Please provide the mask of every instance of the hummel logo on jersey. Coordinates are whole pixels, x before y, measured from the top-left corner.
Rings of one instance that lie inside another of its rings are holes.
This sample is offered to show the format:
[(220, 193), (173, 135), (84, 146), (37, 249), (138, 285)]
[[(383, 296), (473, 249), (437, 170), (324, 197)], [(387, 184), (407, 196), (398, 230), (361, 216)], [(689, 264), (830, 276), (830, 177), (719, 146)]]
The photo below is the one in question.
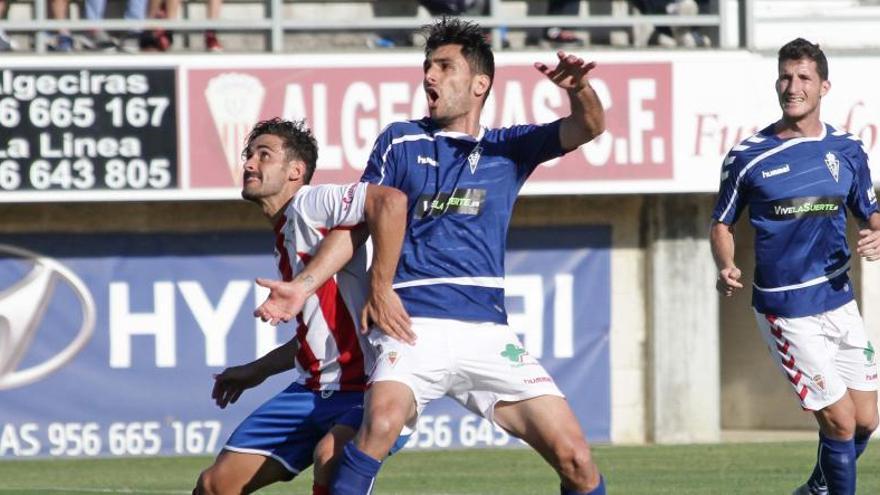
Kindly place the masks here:
[(477, 146), (473, 150), (468, 157), (469, 164), (471, 173), (474, 174), (476, 170), (479, 160), (481, 156), (482, 149), (481, 145), (477, 144)]
[(827, 152), (825, 156), (825, 163), (828, 169), (836, 182), (839, 182), (839, 161), (835, 155), (831, 152)]
[(419, 155), (417, 158), (417, 163), (423, 165), (427, 165), (432, 166), (437, 168), (438, 164), (434, 159), (425, 156)]
[(781, 167), (772, 170), (766, 171), (762, 171), (762, 177), (766, 179), (775, 176), (783, 174), (790, 172), (790, 164), (786, 164)]

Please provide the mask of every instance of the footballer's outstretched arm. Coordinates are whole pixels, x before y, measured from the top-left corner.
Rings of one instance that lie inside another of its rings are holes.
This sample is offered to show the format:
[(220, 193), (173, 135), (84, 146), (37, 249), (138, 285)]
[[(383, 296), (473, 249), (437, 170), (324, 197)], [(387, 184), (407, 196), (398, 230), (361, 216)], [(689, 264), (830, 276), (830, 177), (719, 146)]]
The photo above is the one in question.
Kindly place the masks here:
[(586, 62), (581, 58), (561, 50), (556, 53), (559, 61), (556, 67), (552, 69), (540, 62), (534, 64), (536, 68), (558, 86), (567, 91), (570, 102), (570, 115), (562, 119), (560, 127), (560, 144), (564, 150), (571, 151), (595, 138), (605, 130), (605, 119), (604, 110), (598, 97), (589, 82), (588, 73), (596, 67), (596, 62)]
[(254, 311), (254, 315), (273, 325), (290, 321), (302, 310), (306, 300), (325, 282), (344, 267), (347, 262), (352, 258), (354, 251), (364, 243), (368, 235), (366, 228), (332, 230), (322, 241), (316, 254), (305, 267), (291, 282), (257, 278), (256, 283), (270, 290), (269, 297)]
[(231, 403), (235, 403), (245, 390), (255, 387), (271, 376), (292, 369), (295, 365), (293, 357), (298, 353), (298, 343), (295, 338), (258, 359), (247, 364), (224, 369), (221, 373), (214, 375), (215, 380), (212, 392), (212, 397), (221, 409)]
[(716, 284), (716, 289), (722, 294), (726, 296), (731, 296), (734, 291), (743, 287), (742, 283), (739, 280), (742, 275), (741, 270), (735, 265), (734, 258), (735, 243), (734, 236), (734, 229), (733, 225), (728, 225), (713, 219), (713, 222), (710, 233), (710, 241), (712, 253), (718, 272), (718, 278)]

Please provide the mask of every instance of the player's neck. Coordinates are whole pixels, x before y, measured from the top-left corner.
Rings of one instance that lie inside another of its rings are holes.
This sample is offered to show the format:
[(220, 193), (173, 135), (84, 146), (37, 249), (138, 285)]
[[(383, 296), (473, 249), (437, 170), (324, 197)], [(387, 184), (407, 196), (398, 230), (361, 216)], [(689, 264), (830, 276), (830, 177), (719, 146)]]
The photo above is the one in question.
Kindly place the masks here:
[(295, 189), (291, 190), (287, 189), (278, 194), (260, 199), (259, 203), (264, 215), (269, 221), (272, 226), (276, 225), (278, 221), (284, 213), (287, 206), (301, 187), (301, 185), (297, 185)]
[(783, 139), (806, 137), (818, 137), (822, 135), (824, 131), (824, 124), (820, 119), (818, 115), (814, 115), (807, 118), (796, 120), (789, 120), (784, 117), (777, 122), (774, 129), (774, 132), (778, 138)]
[(463, 133), (474, 137), (478, 137), (481, 129), (479, 119), (479, 114), (473, 115), (468, 114), (455, 119), (446, 123), (439, 123), (443, 131)]

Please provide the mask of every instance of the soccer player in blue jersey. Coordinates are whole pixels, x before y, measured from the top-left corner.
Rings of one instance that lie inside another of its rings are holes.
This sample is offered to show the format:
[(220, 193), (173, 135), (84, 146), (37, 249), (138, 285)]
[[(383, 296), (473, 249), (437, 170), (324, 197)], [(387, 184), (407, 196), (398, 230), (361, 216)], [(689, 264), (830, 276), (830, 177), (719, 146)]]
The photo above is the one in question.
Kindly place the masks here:
[[(420, 120), (392, 123), (378, 136), (362, 180), (398, 188), (408, 196), (407, 230), (393, 285), (396, 293), (389, 293), (390, 279), (378, 288), (373, 275), (373, 294), (365, 307), (365, 317), (386, 333), (372, 339), (380, 353), (367, 395), (364, 422), (354, 442), (346, 444), (331, 490), (334, 495), (369, 494), (385, 454), (406, 424), (412, 427), (428, 402), (446, 395), (532, 445), (561, 476), (561, 494), (605, 494), (604, 484), (577, 419), (550, 375), (524, 348), (507, 323), (503, 285), (506, 236), (514, 202), (524, 182), (539, 164), (573, 150), (604, 132), (604, 111), (587, 78), (595, 64), (560, 51), (555, 69), (536, 63), (536, 68), (569, 95), (571, 114), (545, 125), (519, 125), (501, 129), (483, 129), (479, 123), (482, 107), (494, 81), (494, 57), (479, 25), (456, 18), (440, 20), (428, 28), (423, 80), (430, 116)], [(265, 319), (290, 317), (282, 297), (256, 310)], [(401, 301), (410, 318), (398, 311)]]
[(820, 121), (820, 103), (830, 88), (827, 59), (819, 46), (799, 38), (783, 46), (779, 51), (776, 90), (783, 117), (733, 148), (725, 159), (711, 233), (711, 247), (718, 269), (717, 290), (726, 296), (743, 287), (741, 272), (734, 262), (734, 224), (748, 205), (750, 222), (755, 229), (755, 269), (752, 300), (759, 328), (775, 362), (790, 382), (804, 409), (812, 411), (819, 425), (818, 462), (809, 480), (793, 494), (855, 494), (857, 460), (878, 424), (877, 394), (878, 378), (873, 345), (868, 340), (847, 273), (850, 266), (850, 253), (846, 237), (847, 207), (862, 224), (856, 253), (872, 262), (880, 257), (880, 213), (868, 166), (868, 158), (859, 138)]

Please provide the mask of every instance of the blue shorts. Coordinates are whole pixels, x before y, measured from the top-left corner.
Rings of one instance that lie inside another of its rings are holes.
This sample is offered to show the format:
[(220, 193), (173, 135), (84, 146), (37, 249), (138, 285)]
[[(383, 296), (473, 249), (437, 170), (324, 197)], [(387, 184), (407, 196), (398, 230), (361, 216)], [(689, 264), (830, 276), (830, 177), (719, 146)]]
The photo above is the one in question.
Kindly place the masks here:
[(294, 476), (312, 464), (314, 448), (323, 436), (335, 425), (345, 425), (357, 430), (362, 422), (364, 392), (313, 391), (295, 383), (263, 404), (242, 421), (230, 437), (224, 448), (231, 451), (257, 454), (273, 458), (284, 466)]

